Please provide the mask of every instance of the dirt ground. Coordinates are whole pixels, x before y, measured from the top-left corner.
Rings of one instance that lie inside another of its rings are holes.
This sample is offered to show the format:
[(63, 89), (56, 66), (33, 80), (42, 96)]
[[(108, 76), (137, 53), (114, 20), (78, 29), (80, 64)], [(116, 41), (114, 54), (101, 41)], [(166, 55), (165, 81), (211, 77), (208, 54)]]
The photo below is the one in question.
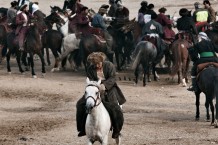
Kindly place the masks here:
[[(0, 145), (79, 145), (86, 144), (86, 137), (77, 138), (77, 134), (75, 116), (76, 112), (75, 107), (76, 101), (83, 95), (85, 86), (85, 73), (83, 69), (80, 69), (79, 72), (73, 72), (68, 64), (67, 71), (63, 71), (51, 73), (51, 66), (46, 66), (47, 73), (45, 78), (41, 77), (39, 60), (35, 61), (37, 66), (36, 71), (38, 78), (32, 79), (29, 71), (24, 76), (19, 73), (15, 58), (12, 58), (12, 75), (7, 74), (5, 59), (0, 66), (0, 103)], [(203, 93), (201, 96), (201, 118), (197, 123), (195, 120), (195, 97), (193, 93), (189, 92), (183, 87), (175, 82), (167, 81), (168, 74), (160, 74), (160, 82), (151, 81), (146, 87), (142, 87), (142, 82), (136, 86), (133, 85), (133, 71), (129, 70), (117, 73), (118, 83), (126, 97), (127, 101), (123, 107), (125, 121), (122, 132), (122, 145), (150, 145), (154, 144), (161, 145), (169, 145), (173, 144), (188, 145), (201, 145), (218, 144), (218, 129), (214, 129), (205, 119), (206, 114), (204, 105), (205, 99)], [(157, 0), (153, 3), (158, 7), (164, 6), (168, 9), (167, 13), (172, 13), (179, 10), (180, 7), (185, 7), (192, 8), (193, 2), (186, 0), (181, 1), (177, 0)], [(40, 5), (41, 10), (48, 14), (50, 10), (49, 6), (57, 5), (62, 7), (63, 0), (38, 0)], [(129, 9), (133, 18), (139, 7), (140, 0), (123, 0)], [(108, 2), (105, 0), (82, 0), (84, 4), (97, 10), (100, 5)], [(0, 6), (5, 7), (9, 7), (9, 0), (0, 0)], [(111, 139), (111, 133), (109, 139), (109, 145), (115, 144), (115, 141)], [(125, 75), (128, 80), (123, 80)]]

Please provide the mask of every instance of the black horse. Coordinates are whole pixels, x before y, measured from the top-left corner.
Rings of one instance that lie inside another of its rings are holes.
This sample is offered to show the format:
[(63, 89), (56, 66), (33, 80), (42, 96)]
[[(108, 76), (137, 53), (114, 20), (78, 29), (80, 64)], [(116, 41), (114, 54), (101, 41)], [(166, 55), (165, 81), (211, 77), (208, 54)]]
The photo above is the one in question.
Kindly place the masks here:
[(151, 42), (147, 41), (142, 41), (138, 43), (134, 52), (133, 57), (135, 59), (133, 63), (133, 67), (135, 76), (135, 82), (137, 85), (138, 81), (140, 65), (142, 66), (143, 74), (143, 86), (146, 86), (146, 75), (148, 79), (149, 82), (150, 80), (150, 71), (149, 71), (151, 67), (154, 75), (154, 79), (157, 80), (157, 78), (155, 74), (155, 65), (156, 65), (155, 61), (157, 54), (157, 50), (155, 46)]
[[(54, 30), (52, 28), (54, 23), (59, 24), (64, 23), (63, 19), (62, 19), (58, 16), (56, 12), (52, 12), (50, 15), (45, 18), (45, 22), (48, 28), (49, 29), (45, 32), (43, 34), (41, 38), (42, 43), (42, 47), (46, 49), (47, 62), (49, 66), (51, 64), (49, 54), (49, 48), (50, 48), (54, 56), (56, 61), (55, 62), (55, 66), (53, 67), (57, 67), (57, 60), (59, 57), (58, 52), (61, 53), (61, 47), (63, 36), (60, 31)], [(44, 51), (42, 51), (43, 55), (44, 57)]]
[(101, 42), (103, 41), (99, 40), (99, 37), (95, 35), (92, 34), (82, 37), (79, 45), (79, 54), (77, 56), (76, 62), (75, 62), (77, 66), (80, 66), (82, 61), (86, 69), (87, 63), (87, 59), (88, 55), (92, 53), (93, 52), (102, 52), (106, 54), (108, 59), (109, 59), (109, 61), (113, 62), (113, 54), (109, 55), (108, 56), (106, 52), (107, 46), (106, 42)]
[(214, 111), (213, 99), (216, 98), (216, 121), (218, 118), (218, 82), (218, 68), (216, 68), (213, 66), (209, 66), (209, 67), (203, 70), (200, 74), (198, 78), (197, 82), (199, 89), (196, 93), (195, 91), (196, 99), (196, 120), (199, 120), (199, 113), (200, 115), (199, 107), (200, 101), (199, 103), (200, 97), (200, 93), (202, 92), (204, 93), (206, 97), (206, 101), (205, 104), (207, 116), (207, 120), (210, 120), (209, 109), (209, 105), (212, 113), (212, 116), (211, 125), (215, 125), (216, 128), (217, 126), (217, 122), (215, 122)]

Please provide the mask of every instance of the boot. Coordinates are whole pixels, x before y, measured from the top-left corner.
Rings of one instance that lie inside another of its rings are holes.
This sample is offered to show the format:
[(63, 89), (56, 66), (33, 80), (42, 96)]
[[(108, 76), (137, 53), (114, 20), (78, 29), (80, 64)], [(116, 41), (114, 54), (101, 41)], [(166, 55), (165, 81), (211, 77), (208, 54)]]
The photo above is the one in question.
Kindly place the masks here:
[(196, 92), (197, 90), (197, 86), (196, 77), (194, 77), (196, 76), (192, 77), (192, 85), (186, 90), (191, 91), (192, 91)]

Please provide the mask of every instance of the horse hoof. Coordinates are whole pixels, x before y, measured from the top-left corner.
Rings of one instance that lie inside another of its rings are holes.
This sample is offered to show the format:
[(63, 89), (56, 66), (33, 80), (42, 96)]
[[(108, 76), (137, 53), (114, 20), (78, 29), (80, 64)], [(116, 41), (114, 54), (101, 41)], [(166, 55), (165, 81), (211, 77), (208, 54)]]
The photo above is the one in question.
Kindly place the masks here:
[(195, 121), (199, 121), (200, 120), (199, 116), (198, 118), (195, 118)]
[(148, 79), (148, 82), (151, 82), (151, 79)]
[(25, 75), (25, 73), (23, 72), (20, 74)]
[(7, 73), (10, 75), (13, 73), (9, 72)]
[(134, 86), (137, 86), (136, 82), (135, 84), (134, 82)]
[(52, 67), (51, 72), (54, 72), (54, 68), (53, 69)]
[(36, 79), (38, 77), (35, 75), (31, 76)]

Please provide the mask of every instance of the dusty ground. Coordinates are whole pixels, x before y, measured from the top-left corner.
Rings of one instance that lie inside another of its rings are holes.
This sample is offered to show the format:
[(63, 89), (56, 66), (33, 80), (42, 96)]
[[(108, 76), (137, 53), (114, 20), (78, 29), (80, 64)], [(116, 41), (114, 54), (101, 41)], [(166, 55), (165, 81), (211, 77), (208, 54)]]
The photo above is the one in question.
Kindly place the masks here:
[[(40, 72), (40, 63), (36, 60), (38, 79), (32, 79), (29, 71), (24, 75), (19, 74), (15, 59), (12, 59), (12, 74), (8, 75), (6, 71), (6, 62), (4, 61), (0, 66), (0, 103), (0, 145), (81, 145), (86, 143), (86, 137), (78, 138), (77, 135), (75, 117), (75, 106), (76, 102), (84, 92), (85, 82), (85, 74), (83, 70), (76, 72), (72, 72), (68, 66), (68, 71), (62, 72), (50, 73), (51, 67), (46, 67), (47, 73), (46, 77), (42, 79)], [(126, 97), (127, 102), (123, 107), (125, 119), (125, 123), (122, 132), (123, 136), (122, 141), (122, 145), (149, 145), (153, 144), (164, 145), (176, 144), (187, 145), (197, 145), (218, 144), (218, 130), (212, 127), (209, 122), (205, 122), (205, 111), (204, 104), (205, 98), (202, 94), (201, 101), (201, 119), (197, 123), (194, 119), (195, 113), (195, 99), (194, 95), (181, 86), (165, 80), (169, 76), (161, 74), (161, 80), (158, 82), (150, 82), (147, 87), (142, 87), (142, 82), (137, 86), (133, 86), (133, 82), (123, 80), (118, 83)], [(164, 6), (168, 8), (168, 12), (171, 13), (183, 6), (187, 5), (190, 9), (193, 3), (188, 0), (179, 1), (177, 0), (156, 0), (154, 3), (157, 7)], [(58, 0), (39, 0), (41, 9), (49, 14), (49, 5), (55, 5), (62, 6), (62, 2)], [(140, 2), (139, 0), (123, 0), (131, 12), (131, 17), (134, 17)], [(87, 6), (97, 9), (101, 4), (106, 3), (106, 0), (83, 0)], [(134, 73), (130, 70), (128, 71), (119, 73), (117, 76), (123, 78), (124, 74), (132, 79)], [(0, 0), (0, 6), (9, 7), (9, 0)], [(115, 140), (109, 139), (110, 145), (115, 144)]]

